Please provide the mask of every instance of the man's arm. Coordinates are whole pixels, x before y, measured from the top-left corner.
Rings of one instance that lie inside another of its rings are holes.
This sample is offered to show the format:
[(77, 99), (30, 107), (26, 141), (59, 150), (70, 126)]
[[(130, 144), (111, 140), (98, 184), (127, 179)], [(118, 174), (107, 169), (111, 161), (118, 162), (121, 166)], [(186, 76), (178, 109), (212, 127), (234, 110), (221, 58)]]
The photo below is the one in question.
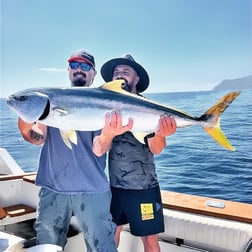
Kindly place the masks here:
[(166, 138), (164, 137), (174, 134), (176, 131), (176, 122), (174, 118), (166, 115), (162, 115), (159, 120), (159, 127), (157, 131), (155, 133), (154, 137), (152, 137), (148, 138), (148, 144), (150, 149), (153, 154), (157, 155), (161, 153), (162, 151), (166, 146)]
[(93, 151), (97, 156), (101, 156), (105, 153), (110, 150), (113, 139), (116, 135), (120, 135), (132, 129), (133, 125), (133, 119), (129, 118), (128, 124), (125, 126), (122, 125), (122, 117), (119, 111), (114, 111), (110, 113), (106, 113), (105, 118), (105, 126), (102, 130), (100, 135), (95, 137), (94, 139), (93, 146)]
[(18, 127), (24, 139), (25, 140), (35, 145), (39, 145), (45, 142), (45, 140), (47, 136), (47, 126), (41, 124), (35, 123), (29, 123), (25, 122), (20, 118), (18, 118)]

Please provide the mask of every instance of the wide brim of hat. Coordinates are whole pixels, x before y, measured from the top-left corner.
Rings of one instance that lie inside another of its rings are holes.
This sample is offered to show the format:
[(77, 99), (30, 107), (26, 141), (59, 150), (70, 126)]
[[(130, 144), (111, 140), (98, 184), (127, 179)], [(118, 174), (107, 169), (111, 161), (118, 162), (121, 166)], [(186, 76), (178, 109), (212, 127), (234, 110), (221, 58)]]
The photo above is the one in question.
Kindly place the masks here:
[(127, 65), (133, 68), (137, 73), (139, 77), (139, 82), (136, 87), (138, 93), (142, 92), (148, 88), (149, 84), (149, 78), (148, 74), (144, 68), (139, 64), (135, 62), (125, 58), (117, 58), (110, 60), (104, 64), (101, 68), (101, 74), (104, 80), (107, 82), (111, 81), (113, 76), (113, 72), (114, 68), (118, 65)]

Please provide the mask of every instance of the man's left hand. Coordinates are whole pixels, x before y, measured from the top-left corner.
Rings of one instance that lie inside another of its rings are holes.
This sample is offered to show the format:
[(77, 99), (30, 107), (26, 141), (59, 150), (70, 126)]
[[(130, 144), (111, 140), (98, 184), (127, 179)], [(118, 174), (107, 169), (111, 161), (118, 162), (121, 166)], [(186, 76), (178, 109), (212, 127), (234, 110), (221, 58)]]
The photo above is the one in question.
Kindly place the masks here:
[(175, 119), (173, 117), (166, 115), (161, 115), (160, 119), (159, 120), (159, 125), (157, 131), (155, 133), (156, 136), (165, 137), (174, 134), (176, 132), (176, 128), (177, 128)]

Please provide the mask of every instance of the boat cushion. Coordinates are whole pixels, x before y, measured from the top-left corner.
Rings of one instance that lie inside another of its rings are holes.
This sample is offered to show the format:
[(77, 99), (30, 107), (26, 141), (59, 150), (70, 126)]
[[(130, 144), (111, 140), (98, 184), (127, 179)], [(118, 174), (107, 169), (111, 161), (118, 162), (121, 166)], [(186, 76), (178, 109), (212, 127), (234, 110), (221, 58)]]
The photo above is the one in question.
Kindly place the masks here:
[(213, 251), (234, 252), (243, 251), (249, 242), (252, 238), (252, 225), (248, 223), (239, 222), (239, 221), (228, 220), (197, 214), (183, 212), (175, 210), (164, 209), (166, 231), (159, 236), (163, 239), (174, 240), (172, 241), (176, 242), (176, 238), (184, 243), (184, 244), (204, 249), (215, 250)]
[(36, 209), (32, 207), (22, 204), (17, 204), (19, 205), (15, 205), (6, 207), (3, 208), (7, 216), (13, 217), (18, 216), (25, 214), (31, 213), (36, 211)]

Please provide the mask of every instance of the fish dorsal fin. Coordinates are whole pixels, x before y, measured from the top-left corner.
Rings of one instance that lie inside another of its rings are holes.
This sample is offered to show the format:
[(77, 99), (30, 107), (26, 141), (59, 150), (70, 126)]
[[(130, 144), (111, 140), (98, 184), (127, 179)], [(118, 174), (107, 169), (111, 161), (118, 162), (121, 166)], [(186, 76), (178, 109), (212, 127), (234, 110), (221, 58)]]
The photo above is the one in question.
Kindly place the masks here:
[(99, 88), (116, 92), (130, 96), (134, 97), (140, 100), (152, 102), (152, 103), (163, 106), (165, 107), (166, 105), (158, 103), (154, 101), (143, 96), (132, 93), (123, 89), (122, 86), (122, 85), (125, 81), (121, 79), (117, 80), (116, 80), (105, 83), (99, 87)]
[(105, 83), (99, 87), (102, 89), (104, 89), (120, 93), (128, 95), (133, 95), (130, 92), (126, 91), (122, 88), (122, 85), (125, 81), (121, 79), (117, 80), (116, 80)]
[(72, 150), (72, 143), (76, 145), (77, 145), (77, 135), (75, 130), (60, 130), (60, 133), (63, 141), (68, 148)]
[(158, 106), (160, 106), (165, 109), (166, 108), (169, 110), (177, 111), (178, 113), (182, 113), (190, 117), (192, 117), (192, 116), (173, 107), (169, 106), (169, 107), (165, 104), (160, 103), (151, 99), (147, 98), (143, 96), (132, 93), (129, 92), (124, 90), (122, 87), (122, 85), (125, 81), (121, 79), (120, 80), (116, 80), (109, 82), (105, 83), (99, 87), (99, 88), (108, 90), (116, 92), (130, 96), (137, 98), (138, 100), (147, 101), (157, 105)]

